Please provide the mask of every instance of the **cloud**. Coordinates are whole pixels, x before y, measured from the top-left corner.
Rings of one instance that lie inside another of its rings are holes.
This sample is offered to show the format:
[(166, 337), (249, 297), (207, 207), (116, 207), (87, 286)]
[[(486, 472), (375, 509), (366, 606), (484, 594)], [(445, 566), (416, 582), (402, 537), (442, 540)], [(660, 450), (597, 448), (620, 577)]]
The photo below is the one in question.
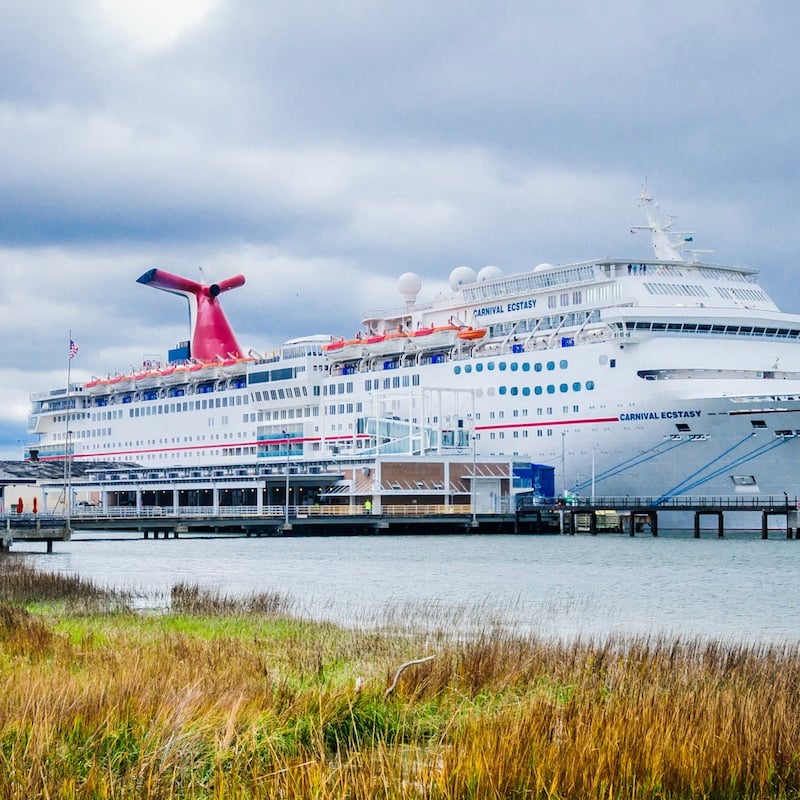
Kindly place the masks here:
[(794, 41), (800, 9), (783, 4), (779, 12), (740, 0), (648, 6), (629, 0), (597, 4), (576, 0), (557, 4), (420, 2), (372, 4), (348, 0), (326, 9), (309, 2), (112, 3), (108, 0), (77, 0), (68, 4), (6, 2), (0, 38), (0, 261), (2, 269), (0, 381), (14, 398), (5, 404), (6, 442), (25, 437), (25, 395), (60, 381), (69, 329), (82, 346), (73, 366), (78, 377), (124, 370), (148, 354), (161, 353), (188, 335), (186, 310), (178, 300), (136, 285), (134, 278), (153, 266), (195, 276), (200, 265), (210, 278), (245, 272), (248, 285), (225, 297), (225, 307), (243, 345), (269, 350), (302, 333), (352, 333), (365, 309), (397, 305), (396, 277), (408, 270), (421, 274), (428, 298), (442, 290), (453, 266), (497, 264), (509, 274), (544, 261), (559, 263), (612, 254), (648, 255), (645, 243), (627, 234), (637, 216), (636, 197), (645, 175), (662, 203), (717, 261), (763, 265), (766, 288), (795, 308), (794, 259), (797, 241), (798, 56)]

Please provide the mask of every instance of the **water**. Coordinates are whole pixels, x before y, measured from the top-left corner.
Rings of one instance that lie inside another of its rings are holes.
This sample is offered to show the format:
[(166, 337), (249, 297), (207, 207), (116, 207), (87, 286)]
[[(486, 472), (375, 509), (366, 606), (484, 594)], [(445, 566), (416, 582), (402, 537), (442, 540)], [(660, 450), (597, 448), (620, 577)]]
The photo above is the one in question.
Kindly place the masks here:
[(235, 597), (257, 592), (278, 592), (288, 597), (294, 609), (310, 617), (354, 624), (379, 622), (391, 608), (408, 619), (423, 619), (435, 609), (467, 612), (488, 624), (497, 623), (558, 638), (644, 634), (710, 638), (741, 642), (799, 642), (800, 632), (796, 602), (800, 585), (800, 541), (788, 541), (775, 531), (766, 542), (756, 533), (734, 533), (721, 540), (709, 533), (696, 540), (687, 532), (664, 532), (657, 539), (648, 535), (552, 536), (472, 535), (422, 536), (366, 536), (315, 538), (194, 538), (146, 540), (141, 537), (76, 533), (72, 542), (54, 544), (53, 555), (42, 554), (42, 545), (14, 544), (14, 552), (29, 552), (39, 568), (79, 575), (102, 585), (135, 590), (144, 605), (167, 605), (171, 585), (180, 582), (195, 584)]

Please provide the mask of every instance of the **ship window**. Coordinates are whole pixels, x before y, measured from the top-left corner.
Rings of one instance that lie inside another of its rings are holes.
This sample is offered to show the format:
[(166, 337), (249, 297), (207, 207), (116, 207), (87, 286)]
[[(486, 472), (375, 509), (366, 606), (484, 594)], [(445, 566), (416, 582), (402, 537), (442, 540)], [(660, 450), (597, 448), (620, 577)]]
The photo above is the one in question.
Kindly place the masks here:
[(568, 384), (565, 383), (561, 383), (559, 387), (559, 392), (564, 393), (568, 392), (569, 388)]
[(536, 362), (534, 365), (534, 371), (539, 372), (541, 372), (543, 367), (541, 362)]
[(468, 364), (464, 366), (464, 371), (465, 373), (469, 373), (473, 370), (472, 369), (471, 365)]
[(679, 432), (690, 432), (690, 426), (686, 423), (676, 423), (676, 427)]
[(581, 390), (581, 386), (580, 382), (574, 382), (572, 386), (573, 390), (573, 391), (578, 392)]
[(543, 392), (542, 386), (538, 385), (534, 387), (534, 394), (537, 395), (541, 395)]
[(526, 387), (523, 387), (522, 392), (523, 396), (529, 396), (530, 394), (530, 387)]
[(493, 371), (495, 368), (495, 363), (493, 362), (488, 362), (487, 367), (487, 368), (489, 371)]
[(609, 364), (610, 368), (615, 368), (616, 366), (616, 360), (617, 359), (613, 358), (609, 360)]
[(551, 371), (555, 369), (555, 362), (551, 361), (548, 361), (546, 365), (547, 371)]
[(550, 394), (554, 394), (555, 392), (555, 386), (551, 384), (547, 386), (547, 393)]
[(505, 395), (507, 390), (505, 386), (500, 386), (498, 389), (498, 393), (501, 395)]
[(476, 373), (477, 372), (482, 372), (483, 370), (483, 364), (481, 363), (477, 363), (475, 366)]
[(751, 424), (754, 429), (766, 429), (767, 425), (765, 421), (761, 420), (751, 420)]
[(522, 369), (525, 373), (526, 372), (530, 371), (531, 366), (529, 362), (524, 362), (522, 365)]
[(755, 476), (749, 475), (738, 476), (732, 474), (731, 479), (735, 486), (756, 486), (757, 482)]
[(498, 367), (500, 371), (505, 371), (507, 367), (506, 362), (501, 361)]
[(514, 396), (518, 395), (519, 391), (518, 387), (511, 387), (510, 392), (511, 395)]
[(568, 361), (563, 359), (559, 361), (559, 368), (562, 369), (567, 369), (568, 367)]
[(594, 390), (595, 386), (595, 385), (594, 381), (590, 380), (586, 380), (585, 385), (586, 389), (590, 391)]

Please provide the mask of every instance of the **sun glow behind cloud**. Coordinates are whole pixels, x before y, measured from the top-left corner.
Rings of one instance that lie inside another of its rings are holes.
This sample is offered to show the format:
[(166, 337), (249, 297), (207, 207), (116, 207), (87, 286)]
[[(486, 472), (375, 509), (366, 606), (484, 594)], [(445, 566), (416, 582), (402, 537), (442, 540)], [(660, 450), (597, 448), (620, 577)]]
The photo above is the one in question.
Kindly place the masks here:
[(201, 23), (206, 16), (218, 6), (220, 0), (98, 0), (99, 7), (109, 24), (135, 45), (144, 49), (155, 50), (169, 46), (192, 28)]

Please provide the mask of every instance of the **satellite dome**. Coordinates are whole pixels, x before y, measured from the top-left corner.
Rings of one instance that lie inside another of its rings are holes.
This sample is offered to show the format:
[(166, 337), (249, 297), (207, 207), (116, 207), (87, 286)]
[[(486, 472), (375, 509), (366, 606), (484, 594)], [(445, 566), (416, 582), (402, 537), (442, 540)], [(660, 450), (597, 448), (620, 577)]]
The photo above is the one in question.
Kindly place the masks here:
[(464, 285), (475, 283), (477, 280), (477, 276), (475, 272), (471, 267), (465, 266), (459, 266), (452, 270), (449, 276), (449, 285), (454, 292), (459, 290)]
[(500, 277), (502, 275), (502, 271), (498, 266), (486, 265), (477, 273), (477, 280), (481, 282), (493, 280)]
[(534, 270), (535, 272), (552, 269), (553, 265), (545, 262), (537, 265)]
[(416, 273), (408, 272), (400, 276), (397, 282), (398, 289), (403, 296), (407, 303), (412, 304), (416, 301), (416, 298), (420, 291), (422, 286), (421, 278)]

